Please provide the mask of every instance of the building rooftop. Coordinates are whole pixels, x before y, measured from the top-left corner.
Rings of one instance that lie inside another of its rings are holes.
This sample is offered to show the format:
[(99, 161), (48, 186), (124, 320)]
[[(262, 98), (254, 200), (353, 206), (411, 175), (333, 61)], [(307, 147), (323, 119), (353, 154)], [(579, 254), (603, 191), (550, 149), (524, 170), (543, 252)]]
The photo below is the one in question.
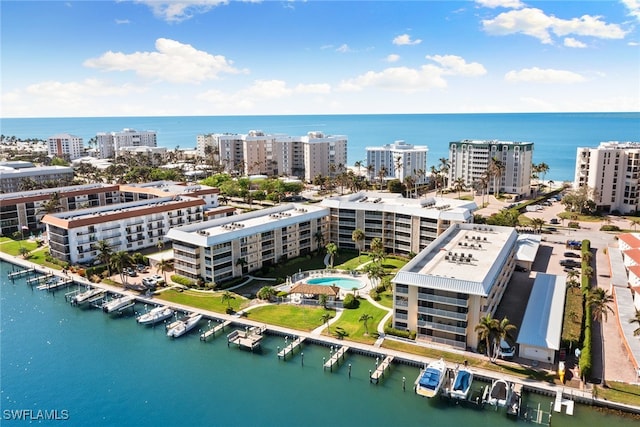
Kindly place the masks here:
[(628, 245), (629, 247), (634, 248), (640, 248), (640, 240), (636, 234), (632, 233), (623, 233), (618, 235), (618, 239)]
[(64, 166), (37, 166), (35, 167), (30, 167), (15, 169), (11, 167), (0, 167), (0, 178), (11, 178), (32, 176), (41, 175), (61, 173), (73, 173), (73, 168)]
[(455, 224), (450, 227), (399, 271), (393, 281), (395, 283), (407, 284), (426, 288), (437, 289), (474, 295), (488, 296), (495, 281), (517, 239), (516, 230), (510, 227), (489, 226), (470, 224)]
[(559, 350), (564, 309), (566, 286), (566, 277), (541, 273), (537, 273), (518, 335), (517, 343), (537, 347)]
[(522, 234), (518, 236), (517, 242), (518, 248), (517, 247), (516, 259), (520, 261), (530, 262), (534, 261), (541, 242), (541, 235), (537, 234)]
[(0, 202), (9, 202), (7, 201), (23, 202), (39, 200), (44, 200), (50, 198), (52, 194), (57, 193), (64, 197), (70, 195), (80, 193), (89, 193), (93, 190), (112, 191), (118, 191), (118, 184), (113, 184), (96, 183), (92, 184), (89, 184), (41, 189), (0, 194)]

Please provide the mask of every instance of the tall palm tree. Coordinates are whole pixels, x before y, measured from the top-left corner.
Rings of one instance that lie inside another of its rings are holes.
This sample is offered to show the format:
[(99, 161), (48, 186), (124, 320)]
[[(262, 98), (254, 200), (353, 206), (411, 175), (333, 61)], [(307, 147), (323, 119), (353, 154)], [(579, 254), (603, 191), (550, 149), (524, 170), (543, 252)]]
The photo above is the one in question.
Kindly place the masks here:
[(222, 303), (224, 303), (226, 302), (228, 306), (227, 308), (228, 310), (231, 309), (231, 301), (235, 299), (235, 297), (232, 293), (228, 291), (224, 291), (222, 295)]
[(329, 334), (330, 332), (329, 321), (332, 317), (330, 314), (330, 313), (325, 312), (321, 317), (323, 324), (324, 322), (327, 326), (327, 330)]
[(615, 314), (614, 310), (611, 306), (614, 302), (613, 296), (602, 288), (595, 288), (590, 290), (587, 296), (587, 304), (590, 304), (593, 320), (600, 321), (604, 318), (605, 322), (608, 320), (608, 313)]
[(383, 188), (384, 178), (387, 174), (387, 169), (385, 166), (381, 166), (379, 170), (378, 171), (378, 176), (380, 183), (380, 190), (381, 192)]
[(567, 273), (567, 286), (570, 287), (575, 288), (579, 288), (580, 284), (578, 280), (579, 274), (577, 271), (573, 270), (569, 270)]
[(373, 262), (368, 264), (363, 268), (366, 273), (368, 278), (373, 286), (376, 287), (380, 283), (380, 279), (385, 275), (384, 269), (378, 262)]
[(370, 245), (371, 251), (371, 256), (374, 262), (379, 264), (384, 258), (385, 253), (384, 250), (384, 244), (381, 238), (377, 237), (372, 240)]
[(125, 268), (133, 266), (133, 260), (131, 256), (125, 251), (119, 251), (112, 254), (111, 259), (110, 258), (111, 266), (120, 274), (121, 283), (125, 284), (126, 280), (126, 276), (124, 274)]
[(629, 221), (631, 224), (634, 230), (635, 232), (639, 223), (640, 225), (640, 218), (630, 218)]
[(486, 353), (489, 358), (491, 358), (491, 341), (493, 340), (494, 334), (498, 326), (498, 321), (492, 318), (491, 314), (487, 313), (484, 317), (481, 318), (479, 323), (475, 326), (474, 330), (478, 333), (479, 339), (485, 341), (486, 349)]
[(365, 335), (367, 336), (369, 335), (368, 328), (368, 321), (374, 318), (373, 317), (373, 316), (367, 313), (364, 313), (360, 316), (359, 321), (363, 322), (363, 323), (365, 330)]
[(493, 178), (494, 188), (494, 195), (496, 198), (499, 193), (500, 187), (499, 183), (503, 173), (504, 173), (505, 167), (504, 163), (497, 158), (498, 157), (493, 157), (490, 161), (488, 169), (489, 175)]
[(166, 279), (166, 272), (172, 270), (173, 268), (171, 261), (167, 259), (162, 259), (157, 263), (156, 268), (156, 272), (164, 274), (163, 275), (166, 286), (168, 283)]
[(435, 166), (432, 165), (430, 168), (430, 178), (434, 183), (435, 188), (436, 192), (436, 196), (437, 198), (439, 187), (439, 185), (441, 177), (441, 171)]
[(359, 252), (359, 258), (360, 260), (362, 249), (362, 243), (364, 242), (365, 238), (365, 234), (363, 230), (359, 229), (355, 229), (352, 233), (352, 239), (356, 244), (358, 248)]
[(507, 317), (503, 317), (503, 319), (498, 322), (496, 318), (494, 334), (495, 339), (494, 342), (494, 359), (498, 354), (497, 348), (498, 349), (501, 340), (507, 340), (507, 338), (513, 339), (512, 332), (518, 328), (516, 326), (510, 323)]
[(541, 232), (542, 228), (545, 224), (545, 223), (544, 219), (540, 218), (533, 218), (531, 221), (531, 223), (534, 229), (534, 231), (536, 230), (539, 232)]
[(638, 328), (635, 329), (633, 333), (635, 337), (636, 336), (640, 336), (640, 311), (636, 310), (635, 313), (635, 317), (629, 320), (629, 323), (636, 323), (638, 324)]
[(460, 199), (461, 195), (461, 191), (465, 189), (466, 185), (465, 181), (462, 177), (458, 177), (454, 182), (454, 189), (457, 191), (458, 195), (458, 199)]
[(334, 257), (338, 250), (338, 249), (337, 245), (333, 242), (331, 242), (327, 244), (325, 248), (330, 257), (330, 268), (333, 268), (334, 264)]
[(443, 157), (439, 159), (439, 171), (441, 172), (443, 183), (443, 189), (447, 187), (448, 183), (447, 181), (450, 169), (450, 164), (448, 159)]
[(97, 257), (102, 263), (106, 265), (108, 270), (109, 276), (111, 276), (111, 263), (110, 261), (113, 254), (113, 250), (107, 240), (101, 240), (93, 244), (93, 248), (99, 253)]

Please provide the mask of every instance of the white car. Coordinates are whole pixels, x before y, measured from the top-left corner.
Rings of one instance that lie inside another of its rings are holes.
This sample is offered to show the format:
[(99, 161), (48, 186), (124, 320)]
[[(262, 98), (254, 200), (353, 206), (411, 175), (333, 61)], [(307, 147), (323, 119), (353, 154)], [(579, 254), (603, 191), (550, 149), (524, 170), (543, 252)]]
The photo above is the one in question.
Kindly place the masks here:
[(164, 278), (160, 275), (156, 275), (158, 274), (151, 276), (151, 279), (156, 281), (158, 283), (164, 283)]
[(498, 352), (499, 357), (503, 358), (504, 359), (512, 359), (515, 355), (515, 346), (511, 346), (509, 343), (504, 340), (501, 340), (500, 345)]

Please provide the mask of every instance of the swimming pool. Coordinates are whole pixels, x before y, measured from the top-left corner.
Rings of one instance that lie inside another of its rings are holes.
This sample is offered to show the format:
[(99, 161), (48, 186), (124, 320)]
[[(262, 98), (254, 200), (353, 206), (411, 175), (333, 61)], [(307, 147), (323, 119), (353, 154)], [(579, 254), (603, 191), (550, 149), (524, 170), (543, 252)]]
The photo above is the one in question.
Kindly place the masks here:
[(321, 277), (319, 278), (313, 278), (306, 281), (307, 284), (323, 285), (327, 286), (334, 285), (344, 290), (352, 290), (353, 288), (360, 289), (364, 285), (358, 280), (349, 278), (337, 277)]

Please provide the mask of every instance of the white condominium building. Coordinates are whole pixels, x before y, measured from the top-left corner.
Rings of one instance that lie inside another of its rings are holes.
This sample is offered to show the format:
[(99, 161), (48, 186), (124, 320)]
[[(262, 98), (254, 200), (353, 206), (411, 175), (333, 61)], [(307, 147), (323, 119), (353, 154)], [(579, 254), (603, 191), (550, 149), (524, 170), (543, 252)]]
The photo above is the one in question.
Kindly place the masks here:
[(327, 208), (310, 205), (287, 204), (266, 209), (171, 229), (167, 237), (173, 241), (174, 259), (174, 267), (177, 274), (194, 279), (201, 277), (208, 282), (219, 282), (242, 275), (262, 267), (275, 264), (279, 261), (310, 253), (321, 247), (326, 240), (328, 224), (325, 219), (329, 212)]
[(333, 177), (345, 171), (347, 164), (347, 137), (339, 135), (325, 135), (321, 132), (311, 132), (301, 138), (303, 145), (304, 169), (304, 180), (311, 183), (316, 176), (328, 176)]
[(55, 258), (72, 263), (85, 263), (95, 260), (99, 254), (96, 248), (96, 243), (102, 240), (107, 241), (113, 252), (124, 251), (135, 251), (156, 246), (159, 242), (163, 242), (170, 228), (201, 221), (203, 217), (204, 200), (198, 197), (178, 196), (164, 197), (76, 210), (67, 212), (48, 214), (43, 217), (42, 221), (46, 226), (49, 240), (51, 255)]
[(485, 314), (494, 314), (514, 270), (517, 250), (517, 234), (514, 228), (457, 223), (453, 225), (401, 269), (392, 281), (394, 285), (393, 324), (396, 329), (417, 331), (417, 339), (448, 345), (462, 349), (478, 347), (478, 335), (474, 328)]
[(427, 167), (427, 154), (428, 150), (427, 146), (415, 146), (404, 141), (400, 140), (380, 147), (367, 147), (367, 165), (372, 168), (368, 172), (368, 179), (372, 181), (380, 177), (381, 170), (383, 173), (383, 179), (397, 179), (404, 182), (407, 176), (413, 176), (417, 184), (422, 184), (426, 183), (428, 178)]
[(97, 145), (97, 152), (100, 158), (113, 158), (119, 156), (122, 148), (129, 147), (157, 147), (157, 136), (155, 131), (137, 131), (133, 129), (125, 129), (119, 132), (99, 133), (96, 135)]
[(578, 148), (577, 152), (574, 184), (575, 188), (587, 186), (594, 191), (593, 196), (595, 204), (599, 209), (609, 212), (617, 211), (623, 214), (633, 213), (640, 209), (640, 142), (623, 142), (611, 141), (602, 143), (596, 148)]
[(447, 183), (451, 187), (458, 178), (462, 178), (466, 186), (471, 187), (485, 174), (489, 172), (489, 168), (492, 159), (498, 160), (503, 168), (497, 179), (489, 178), (487, 191), (495, 193), (496, 189), (502, 192), (522, 196), (530, 194), (533, 153), (534, 144), (530, 142), (517, 142), (490, 140), (463, 140), (449, 143), (449, 159), (450, 165)]
[(63, 134), (59, 134), (52, 136), (47, 139), (48, 153), (51, 156), (55, 156), (71, 160), (73, 160), (83, 156), (84, 151), (83, 138), (65, 133)]
[(14, 168), (9, 166), (0, 166), (0, 193), (9, 193), (16, 192), (28, 189), (33, 183), (37, 186), (48, 186), (51, 184), (61, 186), (72, 182), (74, 175), (74, 171), (72, 167), (62, 166), (42, 166)]

